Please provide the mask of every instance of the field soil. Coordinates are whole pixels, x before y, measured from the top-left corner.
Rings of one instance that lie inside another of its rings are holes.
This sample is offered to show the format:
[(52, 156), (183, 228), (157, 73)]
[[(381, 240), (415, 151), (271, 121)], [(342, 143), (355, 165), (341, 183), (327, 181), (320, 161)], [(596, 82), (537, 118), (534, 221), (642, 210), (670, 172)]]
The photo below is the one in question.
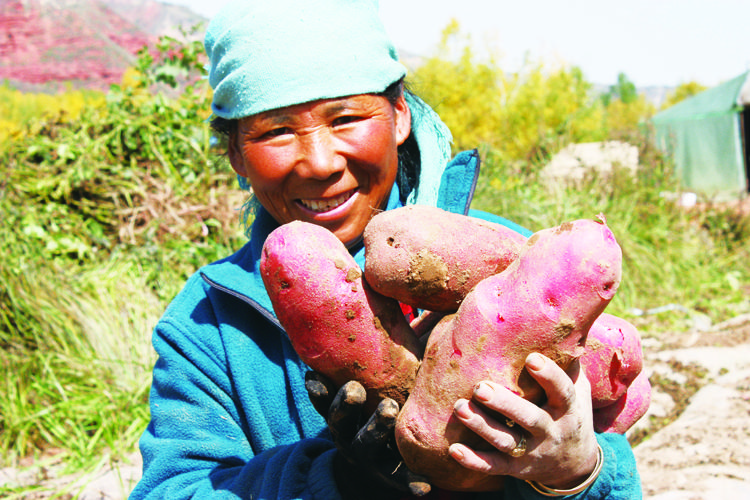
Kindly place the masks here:
[[(659, 333), (658, 337), (644, 337), (645, 368), (653, 385), (653, 396), (649, 412), (629, 431), (642, 480), (645, 500), (722, 500), (747, 498), (750, 490), (750, 315), (743, 315), (721, 324), (712, 326), (698, 320), (689, 332)], [(125, 499), (140, 477), (141, 469), (140, 455), (135, 452), (123, 460), (111, 462), (94, 474), (67, 476), (58, 475), (60, 464), (54, 464), (54, 457), (44, 465), (31, 465), (22, 469), (0, 469), (0, 484), (24, 484), (37, 486), (37, 492), (26, 494), (18, 498), (30, 499), (55, 498), (91, 500)]]
[(652, 403), (648, 413), (631, 432), (638, 433), (649, 427), (647, 437), (634, 450), (642, 480), (645, 500), (721, 500), (750, 498), (750, 375), (750, 315), (744, 315), (722, 324), (681, 333), (660, 335), (658, 341), (651, 338), (644, 339), (646, 366), (654, 386)]

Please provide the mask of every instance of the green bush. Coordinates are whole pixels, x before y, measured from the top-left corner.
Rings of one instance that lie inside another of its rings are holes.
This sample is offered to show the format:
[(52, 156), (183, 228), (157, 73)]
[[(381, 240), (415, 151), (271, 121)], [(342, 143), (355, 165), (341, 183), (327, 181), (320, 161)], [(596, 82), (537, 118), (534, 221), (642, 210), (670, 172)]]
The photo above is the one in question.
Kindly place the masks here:
[[(3, 465), (12, 465), (25, 456), (43, 454), (46, 449), (60, 449), (71, 468), (90, 467), (107, 454), (116, 456), (132, 449), (148, 421), (147, 395), (154, 358), (149, 333), (169, 301), (198, 266), (228, 254), (245, 241), (236, 212), (246, 196), (236, 186), (236, 178), (212, 143), (206, 116), (210, 94), (206, 81), (199, 77), (198, 44), (180, 45), (165, 39), (158, 63), (145, 50), (129, 84), (113, 86), (100, 106), (84, 107), (76, 120), (63, 120), (58, 113), (25, 122), (25, 129), (0, 154), (0, 202), (2, 239), (0, 245), (7, 265), (0, 267), (0, 341), (3, 382), (0, 398), (0, 454)], [(179, 94), (167, 84), (181, 84)]]
[(457, 23), (453, 22), (444, 31), (443, 38), (434, 55), (414, 70), (408, 79), (412, 89), (434, 108), (452, 131), (456, 150), (468, 149), (480, 146), (493, 150), (493, 154), (507, 161), (533, 161), (546, 158), (569, 142), (585, 142), (601, 140), (607, 136), (604, 126), (604, 109), (600, 101), (592, 93), (593, 87), (578, 68), (556, 67), (550, 68), (529, 59), (521, 70), (511, 73), (502, 68), (501, 59), (491, 49), (485, 58), (478, 57), (469, 37), (463, 36)]
[[(750, 290), (740, 284), (750, 282), (750, 214), (738, 211), (736, 207), (703, 207), (697, 210), (688, 210), (678, 205), (670, 194), (679, 193), (680, 187), (672, 175), (671, 161), (655, 149), (646, 129), (627, 137), (619, 137), (639, 146), (640, 167), (635, 177), (625, 170), (615, 169), (611, 178), (603, 179), (593, 173), (579, 183), (549, 185), (538, 178), (538, 168), (519, 169), (512, 163), (504, 163), (489, 151), (478, 185), (474, 207), (501, 214), (533, 230), (555, 226), (567, 220), (604, 216), (623, 249), (623, 283), (609, 308), (613, 313), (637, 322), (645, 329), (656, 333), (662, 327), (689, 328), (695, 314), (707, 315), (715, 323), (750, 310)], [(639, 312), (670, 305), (680, 306), (669, 315), (648, 319), (652, 324), (640, 321)]]

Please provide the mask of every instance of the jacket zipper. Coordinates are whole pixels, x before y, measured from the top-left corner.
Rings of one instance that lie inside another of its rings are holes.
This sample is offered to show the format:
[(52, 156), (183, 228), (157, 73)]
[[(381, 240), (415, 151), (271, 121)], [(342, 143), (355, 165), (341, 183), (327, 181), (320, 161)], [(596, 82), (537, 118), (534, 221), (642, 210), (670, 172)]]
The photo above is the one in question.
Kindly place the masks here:
[(466, 203), (464, 209), (464, 215), (468, 215), (469, 209), (474, 196), (478, 180), (480, 170), (481, 166), (481, 158), (477, 149), (472, 150), (472, 155), (476, 160), (476, 164), (474, 168), (473, 181), (470, 190), (468, 194)]
[(282, 333), (286, 334), (278, 319), (257, 302), (249, 297), (239, 293), (215, 282), (209, 278), (202, 272), (200, 274), (202, 278), (208, 285), (217, 290), (224, 292), (242, 301), (252, 307), (257, 311), (265, 318), (279, 329)]

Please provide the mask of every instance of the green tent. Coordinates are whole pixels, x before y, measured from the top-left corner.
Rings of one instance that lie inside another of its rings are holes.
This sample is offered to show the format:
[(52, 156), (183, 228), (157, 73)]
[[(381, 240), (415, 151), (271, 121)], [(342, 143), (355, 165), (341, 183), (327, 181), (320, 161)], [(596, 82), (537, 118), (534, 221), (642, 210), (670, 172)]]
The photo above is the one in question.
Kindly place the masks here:
[(659, 147), (673, 155), (678, 175), (685, 188), (710, 196), (743, 195), (748, 192), (750, 135), (750, 71), (729, 81), (695, 95), (655, 115), (652, 119)]

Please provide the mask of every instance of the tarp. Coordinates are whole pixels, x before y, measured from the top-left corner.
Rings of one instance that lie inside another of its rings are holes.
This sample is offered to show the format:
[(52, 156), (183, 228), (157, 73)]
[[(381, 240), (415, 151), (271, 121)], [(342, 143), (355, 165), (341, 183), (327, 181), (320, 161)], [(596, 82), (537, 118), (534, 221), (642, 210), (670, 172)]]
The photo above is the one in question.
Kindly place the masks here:
[(747, 192), (747, 171), (743, 146), (742, 112), (746, 104), (743, 100), (748, 93), (749, 71), (731, 80), (695, 95), (655, 115), (652, 119), (659, 147), (672, 154), (677, 173), (685, 188), (711, 195), (742, 193)]

